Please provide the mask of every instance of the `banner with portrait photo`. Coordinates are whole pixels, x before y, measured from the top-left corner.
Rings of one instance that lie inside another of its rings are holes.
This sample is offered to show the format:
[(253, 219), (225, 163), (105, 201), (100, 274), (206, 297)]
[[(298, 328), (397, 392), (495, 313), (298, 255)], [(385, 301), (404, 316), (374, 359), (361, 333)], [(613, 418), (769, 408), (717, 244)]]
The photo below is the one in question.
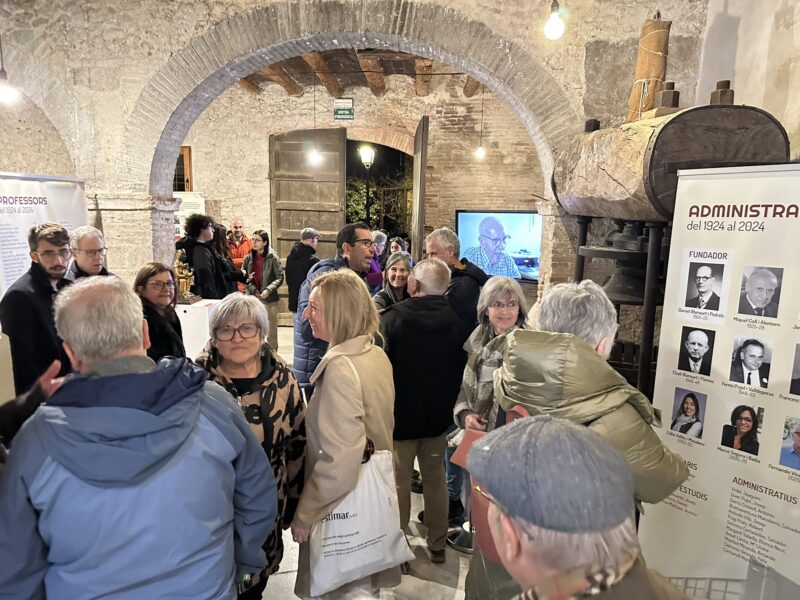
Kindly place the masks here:
[(800, 256), (800, 165), (681, 171), (674, 215), (653, 403), (662, 414), (663, 428), (658, 432), (666, 445), (686, 459), (691, 477), (663, 503), (646, 507), (639, 526), (643, 552), (648, 564), (665, 575), (690, 597), (759, 600), (800, 598), (800, 569), (796, 564), (800, 542), (800, 274), (796, 262)]
[(0, 298), (10, 285), (28, 270), (31, 263), (27, 238), (29, 228), (33, 225), (46, 222), (58, 223), (70, 230), (78, 226), (87, 224), (88, 216), (83, 181), (78, 179), (0, 172)]

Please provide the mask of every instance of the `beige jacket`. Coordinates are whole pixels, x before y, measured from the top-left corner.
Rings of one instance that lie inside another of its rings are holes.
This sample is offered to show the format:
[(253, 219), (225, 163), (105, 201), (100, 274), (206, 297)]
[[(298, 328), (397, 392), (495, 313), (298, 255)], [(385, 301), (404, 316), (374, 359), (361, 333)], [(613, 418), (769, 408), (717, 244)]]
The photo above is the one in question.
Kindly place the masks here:
[[(394, 406), (394, 389), (391, 364), (383, 351), (373, 344), (372, 336), (363, 335), (329, 348), (310, 379), (316, 386), (306, 413), (307, 442), (305, 464), (305, 484), (295, 516), (295, 523), (308, 529), (329, 513), (356, 485), (367, 436), (373, 441), (376, 450), (393, 450)], [(400, 583), (400, 571), (397, 567), (342, 587), (326, 595), (325, 598), (342, 598), (354, 587), (368, 585), (373, 588), (394, 587)], [(295, 592), (300, 597), (309, 597), (310, 585), (308, 543), (300, 545), (299, 561)], [(355, 373), (344, 356), (355, 366)]]

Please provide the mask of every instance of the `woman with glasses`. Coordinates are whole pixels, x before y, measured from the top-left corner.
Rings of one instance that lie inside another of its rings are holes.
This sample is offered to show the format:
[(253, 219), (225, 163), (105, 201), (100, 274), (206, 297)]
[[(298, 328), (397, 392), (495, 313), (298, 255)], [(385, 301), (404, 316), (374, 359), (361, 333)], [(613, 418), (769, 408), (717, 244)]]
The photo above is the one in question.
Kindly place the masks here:
[(756, 411), (753, 407), (745, 405), (739, 405), (733, 411), (731, 415), (731, 424), (723, 426), (721, 445), (727, 447), (754, 455), (758, 455), (759, 450), (758, 433), (757, 435), (758, 423)]
[(384, 276), (385, 282), (383, 287), (378, 293), (373, 296), (373, 301), (379, 310), (383, 310), (396, 303), (404, 300), (410, 297), (407, 291), (407, 284), (409, 275), (413, 266), (413, 261), (410, 255), (406, 252), (401, 251), (390, 255), (386, 263), (386, 268), (384, 272)]
[(269, 576), (278, 570), (283, 554), (282, 531), (293, 519), (303, 480), (302, 470), (306, 443), (304, 418), (305, 405), (296, 380), (287, 364), (266, 342), (270, 327), (266, 308), (256, 297), (235, 293), (227, 296), (212, 311), (209, 322), (211, 340), (196, 361), (198, 365), (208, 371), (210, 380), (219, 384), (231, 394), (241, 408), (254, 434), (261, 444), (272, 467), (277, 484), (278, 510), (275, 526), (262, 546), (267, 556), (268, 566), (259, 576), (255, 585), (239, 595), (239, 599), (255, 600), (261, 598)]
[(148, 356), (155, 361), (166, 356), (185, 357), (185, 350), (182, 338), (182, 330), (180, 322), (174, 308), (177, 300), (176, 289), (176, 277), (172, 268), (161, 263), (150, 262), (140, 268), (134, 280), (133, 289), (142, 301), (144, 317), (147, 322), (151, 346), (147, 351)]
[[(478, 300), (477, 313), (479, 324), (465, 344), (465, 349), (470, 354), (464, 374), (461, 391), (454, 412), (457, 423), (462, 427), (484, 431), (493, 429), (498, 422), (498, 406), (494, 402), (492, 372), (502, 366), (506, 338), (506, 334), (516, 329), (525, 327), (527, 308), (526, 301), (520, 285), (514, 278), (496, 276), (489, 279), (482, 289)], [(500, 415), (500, 424), (504, 424), (504, 415)]]
[(268, 342), (271, 348), (277, 352), (278, 346), (277, 326), (279, 297), (278, 290), (283, 281), (284, 277), (279, 258), (275, 253), (270, 251), (269, 236), (265, 230), (258, 230), (253, 233), (252, 240), (252, 251), (244, 258), (243, 267), (246, 278), (246, 293), (256, 297), (266, 306), (270, 327)]
[[(305, 467), (306, 482), (291, 529), (294, 540), (301, 544), (295, 590), (296, 595), (305, 598), (310, 596), (309, 536), (311, 528), (329, 514), (356, 486), (367, 439), (372, 440), (375, 451), (393, 450), (394, 408), (394, 389), (391, 364), (385, 353), (372, 343), (379, 324), (378, 313), (361, 278), (352, 269), (342, 269), (319, 276), (313, 281), (308, 302), (303, 315), (309, 321), (313, 336), (330, 344), (327, 351), (311, 377), (315, 388), (309, 403), (307, 418), (308, 448)], [(353, 598), (360, 592), (379, 598), (378, 589), (397, 586), (400, 582), (400, 568), (395, 567), (347, 584), (327, 594), (323, 598)]]

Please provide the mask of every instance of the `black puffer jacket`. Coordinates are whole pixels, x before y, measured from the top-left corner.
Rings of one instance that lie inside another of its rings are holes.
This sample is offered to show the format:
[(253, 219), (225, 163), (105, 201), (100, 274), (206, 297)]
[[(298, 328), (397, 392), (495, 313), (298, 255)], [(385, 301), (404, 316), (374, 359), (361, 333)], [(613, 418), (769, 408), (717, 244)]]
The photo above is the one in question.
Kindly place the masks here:
[(176, 242), (176, 250), (184, 249), (188, 265), (192, 268), (194, 276), (194, 284), (191, 289), (193, 293), (205, 299), (222, 299), (227, 295), (229, 284), (225, 277), (226, 269), (209, 245), (201, 242), (197, 238), (185, 237)]
[(316, 254), (316, 250), (312, 247), (301, 242), (295, 242), (286, 260), (284, 272), (288, 290), (288, 304), (290, 312), (297, 312), (298, 298), (301, 286), (305, 280), (311, 267), (320, 261)]
[(462, 347), (470, 332), (463, 320), (458, 317), (444, 296), (424, 296), (411, 298), (390, 306), (381, 313), (381, 330), (385, 339), (385, 351), (392, 365), (395, 390), (395, 415), (394, 440), (405, 440), (435, 437), (445, 433), (452, 424), (452, 413), (459, 391), (467, 356)]
[(456, 266), (451, 266), (451, 281), (445, 295), (458, 315), (469, 325), (471, 332), (477, 325), (477, 305), (481, 287), (488, 281), (489, 277), (484, 271), (463, 257)]

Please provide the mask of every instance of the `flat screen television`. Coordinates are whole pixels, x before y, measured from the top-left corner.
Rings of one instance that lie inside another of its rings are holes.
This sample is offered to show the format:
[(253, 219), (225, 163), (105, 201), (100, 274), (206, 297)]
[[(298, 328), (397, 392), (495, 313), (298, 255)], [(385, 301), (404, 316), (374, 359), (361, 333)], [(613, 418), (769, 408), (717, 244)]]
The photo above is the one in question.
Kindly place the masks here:
[(538, 282), (542, 231), (542, 220), (540, 215), (533, 211), (484, 211), (456, 210), (456, 231), (461, 245), (461, 255), (481, 268), (489, 275), (505, 275), (514, 277), (522, 282)]

